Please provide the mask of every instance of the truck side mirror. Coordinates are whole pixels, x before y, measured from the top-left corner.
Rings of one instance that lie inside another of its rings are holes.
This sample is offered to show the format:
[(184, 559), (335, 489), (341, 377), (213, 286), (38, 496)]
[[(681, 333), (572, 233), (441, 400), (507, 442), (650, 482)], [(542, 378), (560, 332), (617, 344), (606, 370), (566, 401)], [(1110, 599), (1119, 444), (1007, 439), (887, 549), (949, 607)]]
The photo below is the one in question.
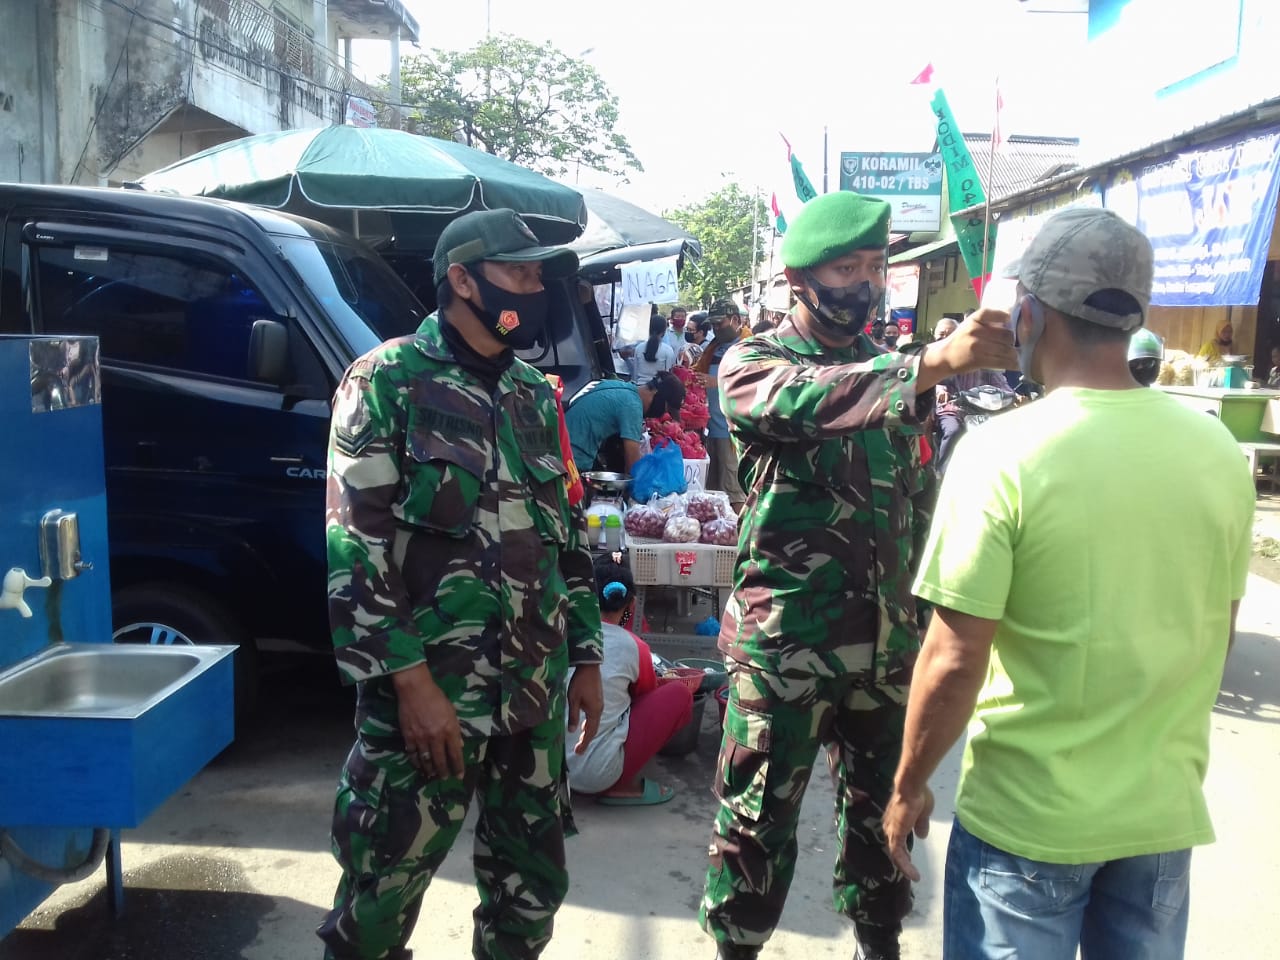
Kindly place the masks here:
[(289, 349), (287, 326), (277, 320), (265, 319), (255, 319), (252, 326), (249, 344), (249, 375), (256, 381), (280, 385), (284, 384), (288, 371)]

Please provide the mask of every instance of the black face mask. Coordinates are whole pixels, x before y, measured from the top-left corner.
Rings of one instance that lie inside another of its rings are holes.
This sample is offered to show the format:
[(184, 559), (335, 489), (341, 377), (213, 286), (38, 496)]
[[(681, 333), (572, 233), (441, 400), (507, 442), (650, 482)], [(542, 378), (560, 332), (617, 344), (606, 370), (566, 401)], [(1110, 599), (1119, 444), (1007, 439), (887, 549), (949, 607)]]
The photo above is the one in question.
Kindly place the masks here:
[(524, 350), (533, 347), (545, 329), (549, 313), (549, 296), (545, 290), (528, 294), (513, 293), (490, 282), (478, 271), (468, 271), (475, 281), (485, 304), (483, 308), (474, 301), (467, 301), (474, 312), (483, 321), (498, 340), (516, 350)]
[(684, 333), (684, 338), (685, 342), (690, 343), (696, 343), (696, 337), (694, 332), (690, 330), (686, 330)]
[(805, 277), (816, 294), (817, 302), (811, 302), (807, 296), (796, 294), (801, 301), (823, 326), (836, 333), (843, 335), (854, 335), (863, 329), (871, 312), (883, 296), (883, 288), (872, 286), (869, 281), (844, 287), (827, 286), (816, 279), (811, 272), (805, 271)]

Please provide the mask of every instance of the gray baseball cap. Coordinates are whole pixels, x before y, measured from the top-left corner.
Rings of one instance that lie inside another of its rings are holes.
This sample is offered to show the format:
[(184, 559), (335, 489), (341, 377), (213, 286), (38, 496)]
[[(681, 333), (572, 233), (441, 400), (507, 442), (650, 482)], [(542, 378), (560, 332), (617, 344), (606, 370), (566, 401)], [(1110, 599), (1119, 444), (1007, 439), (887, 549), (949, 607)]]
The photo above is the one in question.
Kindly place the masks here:
[[(1129, 331), (1145, 324), (1151, 297), (1153, 278), (1153, 249), (1147, 237), (1112, 211), (1098, 208), (1075, 207), (1048, 217), (1021, 257), (1009, 266), (1004, 276), (1017, 279), (1026, 290), (1048, 306), (1064, 314), (1098, 324)], [(1106, 290), (1119, 290), (1130, 295), (1140, 305), (1137, 313), (1117, 314), (1086, 303), (1094, 294)]]

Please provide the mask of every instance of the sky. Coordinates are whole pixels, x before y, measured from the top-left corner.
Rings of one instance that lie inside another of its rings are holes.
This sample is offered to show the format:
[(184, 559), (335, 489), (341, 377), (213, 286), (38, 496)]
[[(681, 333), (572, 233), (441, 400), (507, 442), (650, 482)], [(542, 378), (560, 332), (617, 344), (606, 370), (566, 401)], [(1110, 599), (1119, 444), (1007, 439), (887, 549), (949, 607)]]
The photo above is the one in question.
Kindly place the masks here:
[[(626, 136), (645, 169), (624, 184), (584, 170), (581, 185), (599, 187), (658, 213), (702, 199), (732, 180), (768, 199), (775, 192), (785, 213), (798, 209), (781, 134), (787, 137), (816, 187), (822, 191), (824, 125), (828, 131), (829, 189), (837, 189), (840, 151), (930, 150), (934, 135), (928, 88), (908, 83), (929, 62), (965, 132), (990, 131), (998, 76), (1003, 105), (1002, 134), (1079, 135), (1084, 104), (1072, 75), (1084, 58), (1086, 19), (1083, 13), (1031, 13), (1017, 0), (753, 0), (649, 0), (643, 3), (577, 0), (403, 0), (420, 25), (420, 49), (403, 43), (402, 57), (436, 48), (465, 49), (484, 39), (486, 28), (553, 45), (592, 64), (620, 101), (619, 132)], [(356, 63), (369, 78), (386, 73), (388, 43), (368, 41), (355, 44)], [(1083, 2), (1058, 1), (1057, 6), (1084, 7)]]

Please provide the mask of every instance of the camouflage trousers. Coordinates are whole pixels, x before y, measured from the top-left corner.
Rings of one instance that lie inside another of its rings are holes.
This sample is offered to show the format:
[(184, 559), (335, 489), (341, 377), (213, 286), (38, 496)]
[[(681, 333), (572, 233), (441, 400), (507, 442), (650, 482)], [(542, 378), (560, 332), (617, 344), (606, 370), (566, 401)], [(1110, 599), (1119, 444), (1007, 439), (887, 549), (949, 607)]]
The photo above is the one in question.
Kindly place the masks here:
[(779, 921), (797, 861), (796, 832), (804, 793), (821, 744), (832, 745), (832, 771), (836, 784), (835, 823), (839, 843), (833, 878), (834, 909), (859, 922), (898, 928), (913, 904), (910, 883), (887, 856), (881, 819), (900, 753), (908, 687), (874, 685), (869, 673), (835, 679), (781, 677), (737, 664), (732, 669), (722, 744), (714, 788), (721, 802), (710, 847), (710, 861), (700, 913), (701, 925), (719, 941), (745, 945), (764, 944)]
[(554, 915), (568, 891), (564, 841), (568, 810), (564, 760), (565, 720), (560, 714), (530, 730), (513, 735), (464, 739), (465, 777), (427, 780), (410, 765), (402, 749), (384, 750), (380, 737), (366, 737), (367, 719), (347, 760), (338, 788), (332, 831), (333, 852), (343, 871), (333, 907), (316, 932), (325, 942), (327, 960), (369, 960), (401, 956), (413, 930), (426, 889), (455, 842), (474, 795), (479, 805), (472, 856), (480, 903), (474, 911), (473, 956), (479, 960), (533, 960), (551, 939)]

